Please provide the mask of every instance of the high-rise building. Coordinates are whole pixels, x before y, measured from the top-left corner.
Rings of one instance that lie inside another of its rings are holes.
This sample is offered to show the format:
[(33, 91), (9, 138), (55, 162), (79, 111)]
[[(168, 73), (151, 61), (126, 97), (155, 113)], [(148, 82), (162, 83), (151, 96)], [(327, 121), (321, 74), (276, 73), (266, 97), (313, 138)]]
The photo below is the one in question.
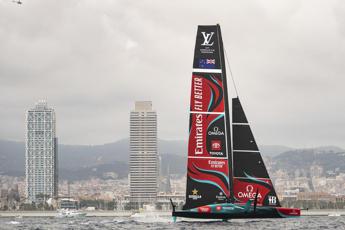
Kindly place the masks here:
[(158, 189), (158, 171), (159, 169), (157, 147), (157, 114), (152, 108), (152, 101), (139, 101), (135, 103), (135, 110), (130, 112), (130, 203), (133, 208), (138, 207), (146, 203), (153, 203), (156, 201)]
[(53, 109), (48, 107), (46, 102), (40, 101), (35, 107), (27, 111), (26, 118), (27, 125), (26, 142), (26, 159), (25, 163), (26, 169), (26, 194), (29, 201), (38, 203), (57, 196), (58, 187), (57, 156), (57, 146), (55, 113)]

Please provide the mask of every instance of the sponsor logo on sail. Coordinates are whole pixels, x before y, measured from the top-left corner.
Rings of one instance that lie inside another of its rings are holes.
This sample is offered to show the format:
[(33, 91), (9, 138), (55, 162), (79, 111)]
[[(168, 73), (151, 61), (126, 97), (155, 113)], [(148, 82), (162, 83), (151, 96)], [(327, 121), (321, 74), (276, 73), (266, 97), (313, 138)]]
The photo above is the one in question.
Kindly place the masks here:
[(208, 163), (209, 164), (211, 168), (223, 168), (223, 166), (224, 166), (226, 162), (223, 160), (209, 160)]
[(193, 94), (194, 106), (193, 110), (198, 111), (203, 111), (203, 105), (202, 101), (203, 97), (203, 79), (202, 77), (194, 76), (193, 79)]
[(190, 199), (197, 200), (201, 198), (202, 196), (198, 194), (198, 190), (194, 188), (192, 191), (192, 194), (188, 195), (189, 200)]
[(211, 140), (210, 145), (209, 147), (208, 145), (208, 149), (210, 149), (209, 153), (211, 156), (222, 157), (226, 154), (224, 152), (223, 150), (222, 141), (218, 139), (214, 140)]
[(246, 191), (250, 193), (253, 192), (253, 188), (254, 189), (252, 185), (247, 185), (246, 187)]
[(203, 36), (204, 40), (204, 42), (200, 45), (205, 46), (213, 46), (214, 42), (211, 43), (212, 38), (214, 34), (214, 32), (209, 33), (203, 32), (201, 32)]
[(215, 49), (212, 48), (214, 44), (214, 32), (206, 33), (208, 32), (201, 32), (201, 33), (203, 37), (203, 42), (200, 44), (202, 48), (200, 50), (201, 53), (213, 54), (215, 50)]
[(214, 129), (210, 131), (209, 130), (208, 135), (213, 136), (217, 136), (224, 135), (224, 132), (220, 130), (218, 126), (214, 126), (213, 128)]
[(213, 151), (217, 151), (221, 150), (221, 146), (222, 148), (221, 144), (221, 140), (212, 140), (211, 143), (211, 150)]
[(216, 197), (218, 200), (225, 200), (226, 198), (226, 196), (222, 193), (224, 192), (219, 192), (218, 196), (217, 194)]
[[(237, 194), (239, 198), (242, 198), (255, 199), (256, 193), (255, 191), (254, 193), (254, 189), (253, 185), (247, 185), (246, 187), (246, 191), (244, 192), (241, 191)], [(262, 197), (259, 191), (257, 198), (258, 196), (258, 199), (261, 199)]]
[(269, 205), (276, 205), (277, 201), (277, 200), (276, 196), (268, 196)]
[(202, 114), (198, 114), (194, 115), (196, 116), (195, 127), (196, 125), (195, 145), (195, 155), (202, 155), (203, 153), (204, 146), (203, 135), (203, 125)]

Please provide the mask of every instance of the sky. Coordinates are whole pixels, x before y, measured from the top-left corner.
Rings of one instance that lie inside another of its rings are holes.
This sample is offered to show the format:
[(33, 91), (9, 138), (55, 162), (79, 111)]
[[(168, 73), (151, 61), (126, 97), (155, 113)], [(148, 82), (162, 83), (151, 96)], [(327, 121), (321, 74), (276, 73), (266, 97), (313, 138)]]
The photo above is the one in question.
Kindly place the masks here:
[[(188, 116), (193, 56), (197, 26), (221, 23), (224, 43), (241, 101), (252, 127), (257, 143), (261, 145), (282, 145), (305, 148), (326, 145), (336, 145), (345, 149), (345, 1), (323, 0), (298, 1), (294, 0), (217, 1), (147, 0), (68, 0), (24, 0), (21, 6), (9, 0), (0, 0), (0, 139), (24, 141), (25, 137), (25, 113), (40, 99), (46, 100), (49, 106), (54, 108), (57, 116), (57, 135), (61, 144), (100, 144), (112, 142), (129, 136), (129, 114), (137, 100), (152, 100), (154, 109), (158, 112), (158, 135), (160, 139), (186, 140), (188, 133)], [(229, 91), (234, 92), (230, 84)]]

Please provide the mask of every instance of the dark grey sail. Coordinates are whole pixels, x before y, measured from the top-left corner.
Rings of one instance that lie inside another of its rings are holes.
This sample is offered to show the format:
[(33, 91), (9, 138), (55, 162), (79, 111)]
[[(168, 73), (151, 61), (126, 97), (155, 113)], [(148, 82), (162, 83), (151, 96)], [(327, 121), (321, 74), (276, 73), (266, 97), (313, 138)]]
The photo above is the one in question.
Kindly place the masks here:
[(233, 142), (233, 170), (234, 176), (233, 180), (235, 202), (244, 203), (250, 199), (254, 199), (256, 195), (256, 191), (258, 191), (258, 205), (271, 206), (280, 206), (280, 204), (274, 188), (255, 140), (249, 124), (241, 104), (239, 98), (233, 98), (232, 103), (232, 124), (233, 132), (232, 130)]

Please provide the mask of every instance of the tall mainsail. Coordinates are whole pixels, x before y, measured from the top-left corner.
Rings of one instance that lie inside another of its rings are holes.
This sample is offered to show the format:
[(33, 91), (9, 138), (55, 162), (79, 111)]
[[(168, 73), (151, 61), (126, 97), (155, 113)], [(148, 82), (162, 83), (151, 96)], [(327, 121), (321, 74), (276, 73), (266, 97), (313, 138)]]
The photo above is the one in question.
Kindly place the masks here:
[(231, 180), (229, 175), (231, 160), (228, 160), (230, 149), (230, 131), (228, 101), (225, 72), (223, 48), (221, 37), (221, 33), (219, 25), (213, 26), (198, 26), (193, 67), (190, 109), (189, 143), (188, 144), (188, 164), (186, 198), (184, 209), (189, 209), (204, 205), (215, 203), (223, 203), (227, 201), (230, 196), (230, 188)]
[(245, 203), (250, 199), (254, 199), (256, 195), (258, 191), (258, 205), (271, 206), (276, 206), (281, 207), (271, 180), (269, 176), (249, 125), (245, 114), (241, 104), (239, 98), (233, 98), (232, 102), (232, 106), (233, 150), (233, 171), (234, 177), (233, 186), (235, 202)]
[[(191, 91), (188, 152), (186, 201), (183, 210), (177, 210), (174, 202), (170, 199), (172, 207), (172, 214), (173, 218), (179, 217), (213, 219), (256, 218), (272, 218), (295, 217), (300, 216), (300, 209), (281, 207), (272, 183), (267, 171), (243, 109), (238, 97), (232, 99), (232, 105), (230, 110), (228, 98), (224, 52), (220, 26), (215, 25), (211, 26), (199, 26), (197, 33), (194, 58)], [(230, 111), (233, 112), (230, 120)]]

